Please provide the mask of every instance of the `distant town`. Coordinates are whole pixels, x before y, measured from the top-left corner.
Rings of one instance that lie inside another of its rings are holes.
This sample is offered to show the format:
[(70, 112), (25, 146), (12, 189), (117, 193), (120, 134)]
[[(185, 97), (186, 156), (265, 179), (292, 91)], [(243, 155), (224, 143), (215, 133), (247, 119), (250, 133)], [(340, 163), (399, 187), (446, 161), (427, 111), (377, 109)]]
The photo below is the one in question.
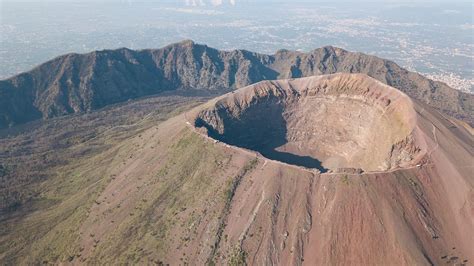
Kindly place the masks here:
[(366, 8), (340, 4), (315, 5), (307, 2), (296, 4), (282, 2), (270, 5), (235, 1), (194, 1), (181, 1), (177, 4), (158, 4), (128, 1), (113, 4), (108, 2), (87, 3), (73, 2), (68, 3), (60, 2), (47, 6), (43, 3), (5, 2), (2, 6), (2, 20), (0, 26), (0, 59), (2, 63), (0, 78), (6, 78), (30, 69), (39, 64), (65, 53), (85, 53), (90, 51), (123, 47), (134, 49), (157, 48), (172, 42), (189, 39), (220, 49), (243, 49), (270, 54), (281, 48), (306, 51), (327, 45), (332, 45), (353, 51), (366, 53), (389, 59), (406, 68), (447, 84), (456, 89), (468, 92), (474, 92), (473, 56), (474, 50), (472, 43), (473, 30), (471, 6), (441, 4), (435, 5), (376, 5)]

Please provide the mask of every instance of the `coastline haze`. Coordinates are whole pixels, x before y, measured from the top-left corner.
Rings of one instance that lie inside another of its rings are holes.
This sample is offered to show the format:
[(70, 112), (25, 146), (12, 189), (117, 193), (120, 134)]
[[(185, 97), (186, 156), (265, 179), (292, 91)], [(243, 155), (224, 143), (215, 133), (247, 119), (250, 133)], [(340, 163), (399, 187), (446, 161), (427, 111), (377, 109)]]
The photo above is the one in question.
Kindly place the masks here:
[[(132, 49), (158, 48), (172, 42), (189, 39), (225, 50), (242, 49), (271, 54), (280, 49), (307, 51), (327, 45), (331, 45), (354, 51), (364, 52), (393, 60), (407, 69), (421, 73), (433, 79), (445, 82), (456, 89), (472, 92), (474, 88), (473, 61), (473, 44), (472, 4), (464, 1), (448, 2), (407, 1), (403, 2), (385, 1), (381, 3), (361, 2), (355, 8), (352, 1), (338, 1), (331, 3), (324, 1), (273, 2), (269, 6), (270, 1), (259, 1), (251, 3), (247, 1), (212, 0), (164, 1), (72, 1), (24, 1), (17, 2), (1, 1), (0, 44), (0, 59), (3, 63), (0, 73), (0, 78), (4, 79), (28, 70), (48, 60), (65, 53), (82, 53), (98, 50), (125, 47)], [(201, 3), (205, 6), (195, 6)]]

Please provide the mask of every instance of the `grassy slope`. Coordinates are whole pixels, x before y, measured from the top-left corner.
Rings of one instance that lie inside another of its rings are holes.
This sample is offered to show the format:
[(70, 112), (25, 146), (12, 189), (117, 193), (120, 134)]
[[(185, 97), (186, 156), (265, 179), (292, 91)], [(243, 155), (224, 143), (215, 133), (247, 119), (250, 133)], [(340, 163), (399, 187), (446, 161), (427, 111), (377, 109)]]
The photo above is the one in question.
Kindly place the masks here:
[(78, 228), (87, 215), (97, 196), (111, 180), (109, 172), (117, 166), (117, 156), (120, 156), (120, 143), (141, 132), (201, 102), (202, 98), (167, 97), (161, 98), (157, 97), (111, 108), (95, 113), (82, 116), (63, 118), (32, 125), (33, 130), (20, 130), (20, 132), (1, 132), (4, 136), (0, 141), (0, 164), (10, 171), (1, 177), (0, 188), (0, 229), (0, 262), (34, 261), (39, 262), (70, 259), (81, 248), (76, 244), (79, 237)]
[[(0, 217), (0, 262), (8, 264), (55, 263), (63, 261), (84, 262), (96, 264), (113, 263), (190, 263), (194, 260), (201, 264), (213, 259), (213, 251), (219, 243), (221, 236), (235, 188), (242, 177), (253, 169), (257, 163), (256, 159), (235, 157), (233, 153), (224, 151), (180, 123), (178, 127), (169, 129), (162, 121), (194, 106), (203, 99), (180, 99), (163, 99), (154, 104), (156, 111), (137, 103), (128, 104), (136, 107), (119, 106), (114, 110), (105, 110), (111, 115), (97, 114), (97, 119), (74, 117), (51, 122), (58, 131), (51, 130), (52, 125), (40, 125), (33, 131), (16, 133), (9, 137), (1, 139), (0, 163), (16, 170), (3, 180), (3, 204), (7, 206), (7, 189), (16, 191), (21, 194), (15, 207), (3, 208)], [(39, 137), (28, 146), (18, 144), (24, 140), (46, 135), (49, 130), (53, 134), (46, 139)], [(20, 175), (25, 172), (42, 175), (40, 179), (28, 179)], [(123, 187), (118, 205), (110, 191), (116, 191)], [(53, 147), (59, 143), (68, 143), (51, 153), (47, 149)], [(49, 153), (51, 164), (38, 159)], [(16, 173), (21, 181), (13, 185)]]
[[(150, 172), (148, 177), (142, 177), (148, 180), (147, 187), (147, 193), (137, 205), (131, 215), (121, 222), (120, 226), (104, 239), (100, 243), (93, 252), (91, 263), (133, 262), (159, 262), (169, 254), (172, 249), (176, 249), (197, 236), (197, 227), (203, 218), (212, 219), (217, 218), (217, 212), (210, 215), (198, 211), (203, 205), (214, 204), (209, 202), (213, 194), (223, 194), (223, 187), (219, 186), (221, 182), (213, 182), (220, 177), (215, 174), (229, 162), (230, 158), (208, 143), (196, 134), (188, 130), (184, 130), (178, 134), (177, 141), (168, 148), (166, 163), (156, 171)], [(188, 236), (177, 239), (174, 229), (179, 229), (180, 233)], [(221, 207), (220, 201), (214, 203), (217, 208)], [(185, 253), (183, 253), (182, 260), (187, 261)], [(206, 154), (206, 156), (199, 156), (199, 154)]]

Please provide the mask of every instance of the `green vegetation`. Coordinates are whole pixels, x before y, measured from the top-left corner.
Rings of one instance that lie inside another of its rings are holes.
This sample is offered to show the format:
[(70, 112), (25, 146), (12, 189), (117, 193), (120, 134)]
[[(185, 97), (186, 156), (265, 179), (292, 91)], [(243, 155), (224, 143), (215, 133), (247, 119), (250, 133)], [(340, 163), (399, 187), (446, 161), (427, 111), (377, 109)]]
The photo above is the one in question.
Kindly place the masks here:
[(411, 186), (413, 187), (417, 187), (418, 184), (416, 182), (412, 177), (408, 177), (407, 179)]
[(245, 251), (240, 248), (242, 247), (238, 246), (234, 248), (230, 256), (229, 261), (229, 266), (240, 266), (247, 265), (246, 261), (246, 257), (247, 255)]
[[(194, 106), (201, 101), (191, 98), (168, 97), (148, 99), (108, 108), (95, 113), (49, 120), (27, 130), (5, 131), (0, 139), (0, 209), (2, 216), (0, 223), (0, 264), (31, 264), (54, 263), (79, 259), (83, 248), (80, 244), (80, 228), (90, 214), (91, 207), (95, 205), (100, 194), (108, 184), (114, 180), (112, 173), (125, 166), (125, 161), (133, 150), (138, 149), (131, 140), (145, 130), (154, 127), (171, 116)], [(162, 224), (155, 218), (148, 227), (131, 228), (132, 221), (127, 226), (120, 223), (122, 237), (131, 236), (139, 236), (154, 232), (155, 223)], [(139, 209), (134, 210), (135, 215), (127, 219), (140, 219), (159, 200), (155, 199), (140, 201)], [(139, 259), (129, 254), (142, 254), (141, 248), (135, 249), (136, 245), (123, 252), (124, 260), (135, 261)], [(94, 242), (98, 251), (108, 243)], [(170, 191), (174, 184), (165, 183)], [(199, 181), (195, 180), (192, 186), (198, 187)], [(166, 231), (166, 223), (162, 228), (156, 231)], [(154, 244), (164, 242), (154, 238)], [(206, 171), (206, 178), (212, 178)], [(186, 162), (190, 162), (192, 158), (186, 158)]]
[(0, 178), (6, 176), (10, 171), (8, 166), (4, 165), (1, 165), (0, 163)]
[[(173, 114), (194, 106), (195, 102), (183, 102), (179, 109), (172, 109), (177, 103), (170, 103), (168, 108), (160, 109), (161, 113), (144, 117), (134, 116), (128, 108), (116, 113), (113, 109), (104, 111), (95, 119), (76, 117), (51, 120), (35, 131), (20, 133), (9, 138), (0, 139), (0, 155), (9, 153), (7, 157), (0, 157), (2, 180), (0, 194), (3, 203), (16, 204), (18, 208), (7, 211), (0, 222), (0, 262), (7, 264), (33, 264), (66, 262), (70, 261), (93, 264), (166, 263), (163, 259), (171, 252), (181, 252), (181, 263), (189, 263), (190, 252), (184, 252), (187, 245), (197, 238), (203, 224), (210, 227), (206, 229), (218, 233), (217, 239), (211, 239), (212, 243), (219, 243), (233, 196), (243, 176), (254, 169), (258, 162), (256, 158), (249, 161), (236, 176), (230, 177), (226, 174), (232, 155), (224, 153), (213, 144), (187, 128), (176, 133), (172, 141), (153, 139), (153, 149), (148, 157), (142, 154), (150, 150), (143, 139), (145, 132), (161, 132), (157, 125)], [(126, 195), (130, 201), (113, 205), (108, 203), (109, 199), (99, 198), (108, 185), (123, 179), (119, 174), (132, 164), (136, 160), (143, 160), (140, 167), (133, 170), (127, 178), (136, 178), (136, 183)], [(95, 226), (106, 223), (112, 225), (114, 230), (104, 235), (95, 231), (83, 231), (85, 221), (93, 221)], [(90, 251), (84, 250), (84, 239), (92, 240)], [(126, 213), (122, 218), (106, 218), (117, 213)], [(36, 139), (28, 145), (17, 145), (27, 139)], [(84, 262), (84, 252), (89, 252), (89, 258)], [(154, 166), (152, 172), (146, 169), (147, 165)], [(116, 115), (127, 120), (115, 120)], [(113, 116), (112, 122), (106, 120)]]
[(344, 184), (349, 185), (351, 182), (347, 174), (341, 177), (341, 182)]
[(235, 193), (236, 188), (237, 188), (240, 183), (241, 179), (249, 172), (255, 168), (255, 167), (258, 163), (258, 158), (256, 157), (247, 163), (241, 171), (237, 176), (233, 178), (228, 180), (227, 182), (225, 194), (226, 204), (230, 204)]
[[(97, 162), (107, 163), (106, 157), (98, 156), (90, 159), (77, 160), (77, 163), (58, 169), (58, 173), (48, 180), (39, 185), (38, 191), (44, 191), (28, 204), (28, 209), (20, 208), (17, 213), (26, 217), (17, 223), (8, 223), (8, 219), (4, 224), (9, 241), (0, 241), (0, 252), (8, 254), (8, 260), (13, 262), (25, 258), (38, 258), (32, 261), (65, 261), (69, 256), (73, 256), (78, 252), (79, 246), (73, 244), (79, 238), (78, 229), (81, 223), (87, 216), (88, 210), (97, 196), (107, 183), (107, 180), (100, 178), (106, 169)], [(73, 174), (74, 169), (88, 169), (80, 174)], [(26, 216), (32, 210), (36, 211), (30, 215)], [(29, 249), (24, 249), (27, 244)]]
[[(150, 173), (150, 177), (143, 177), (150, 180), (148, 197), (146, 201), (140, 200), (140, 208), (133, 217), (127, 218), (114, 233), (100, 243), (94, 251), (94, 259), (88, 262), (100, 264), (116, 262), (125, 263), (135, 263), (146, 262), (148, 251), (153, 250), (153, 254), (161, 258), (165, 257), (174, 246), (183, 247), (197, 234), (196, 228), (204, 218), (205, 214), (196, 212), (199, 206), (207, 205), (202, 201), (212, 199), (216, 191), (222, 191), (223, 187), (219, 182), (219, 170), (229, 162), (230, 156), (225, 155), (211, 144), (207, 142), (200, 136), (188, 129), (185, 129), (177, 134), (176, 142), (170, 146), (165, 154), (169, 155), (164, 165), (155, 173)], [(222, 208), (224, 204), (220, 201), (213, 204), (208, 203), (209, 209)], [(173, 230), (178, 230), (184, 237), (177, 239)], [(217, 215), (206, 211), (208, 218), (217, 219)], [(184, 254), (181, 261), (186, 262), (187, 258)], [(205, 153), (207, 156), (198, 156)]]

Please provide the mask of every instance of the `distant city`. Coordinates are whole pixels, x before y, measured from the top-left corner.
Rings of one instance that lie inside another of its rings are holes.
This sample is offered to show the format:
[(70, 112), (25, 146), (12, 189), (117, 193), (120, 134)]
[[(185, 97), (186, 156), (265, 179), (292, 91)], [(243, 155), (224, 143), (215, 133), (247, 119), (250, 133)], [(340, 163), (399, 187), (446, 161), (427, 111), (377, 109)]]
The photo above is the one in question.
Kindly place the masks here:
[(337, 3), (318, 4), (307, 2), (281, 2), (272, 4), (256, 2), (184, 0), (176, 3), (166, 2), (155, 3), (128, 1), (118, 2), (68, 2), (0, 2), (0, 78), (6, 78), (30, 69), (43, 62), (65, 53), (84, 53), (97, 50), (125, 47), (133, 49), (158, 48), (167, 44), (189, 38), (219, 49), (242, 49), (271, 54), (280, 49), (308, 51), (326, 45), (331, 45), (354, 51), (371, 54), (392, 60), (409, 70), (421, 73), (432, 79), (442, 81), (454, 88), (474, 93), (474, 40), (474, 28), (471, 3), (378, 4), (374, 3), (359, 4)]

